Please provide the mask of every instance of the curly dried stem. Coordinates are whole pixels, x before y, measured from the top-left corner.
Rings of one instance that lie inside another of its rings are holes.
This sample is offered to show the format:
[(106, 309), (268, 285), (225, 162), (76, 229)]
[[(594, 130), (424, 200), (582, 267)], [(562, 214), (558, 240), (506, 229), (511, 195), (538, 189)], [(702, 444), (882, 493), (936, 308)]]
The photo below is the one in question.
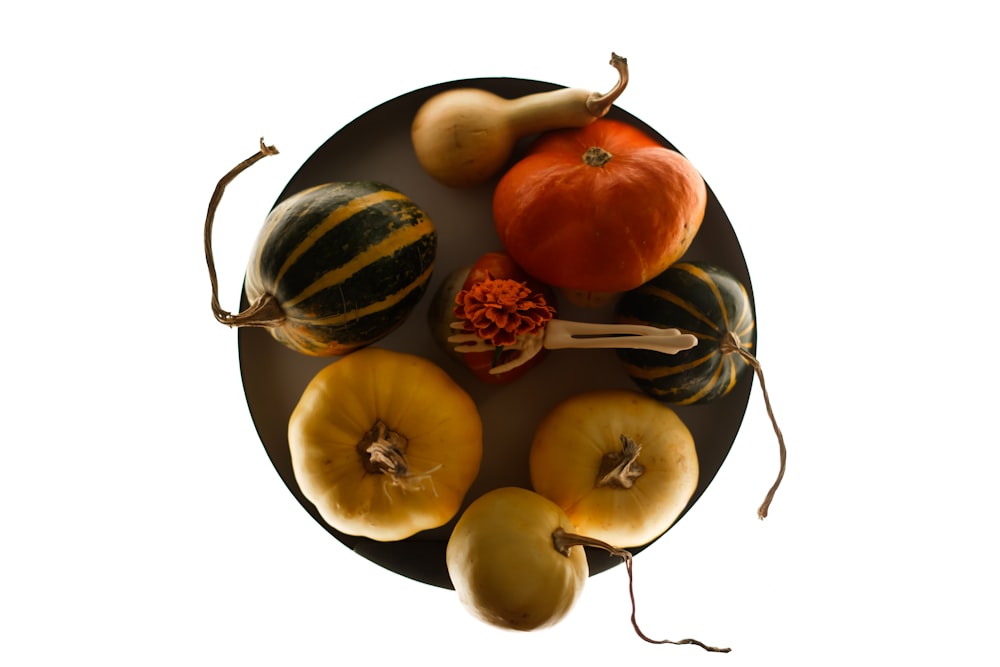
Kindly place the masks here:
[(654, 644), (696, 645), (710, 652), (729, 653), (731, 648), (721, 648), (707, 645), (697, 640), (689, 638), (678, 640), (663, 639), (659, 640), (652, 639), (643, 633), (639, 627), (636, 617), (636, 602), (634, 590), (633, 558), (631, 552), (618, 548), (598, 539), (567, 532), (559, 526), (552, 534), (554, 548), (565, 556), (569, 557), (570, 549), (574, 546), (591, 547), (601, 549), (615, 556), (622, 558), (625, 564), (629, 580), (629, 592), (632, 610), (631, 615), (631, 623), (637, 635), (646, 642)]
[(284, 314), (276, 300), (270, 295), (265, 295), (255, 301), (244, 311), (235, 315), (221, 308), (218, 295), (218, 282), (211, 240), (215, 215), (226, 187), (235, 177), (261, 159), (267, 156), (278, 154), (278, 150), (273, 146), (267, 146), (261, 137), (259, 151), (241, 162), (219, 180), (209, 204), (204, 229), (204, 239), (205, 253), (212, 289), (212, 308), (215, 318), (220, 322), (229, 326), (251, 326), (274, 327), (282, 323), (285, 318)]
[(377, 420), (359, 441), (356, 448), (359, 454), (362, 464), (366, 471), (372, 474), (387, 474), (393, 476), (406, 475), (408, 471), (408, 465), (404, 455), (408, 442), (404, 436), (392, 430), (381, 420)]
[(779, 471), (777, 477), (758, 510), (758, 518), (762, 520), (767, 517), (769, 508), (776, 491), (780, 485), (785, 473), (787, 453), (783, 435), (775, 419), (760, 363), (753, 354), (746, 349), (736, 332), (729, 331), (722, 339), (720, 348), (724, 355), (733, 352), (740, 355), (754, 370), (760, 383), (765, 402), (767, 412), (778, 440), (779, 448)]
[(362, 466), (369, 474), (385, 476), (387, 485), (398, 487), (405, 491), (423, 490), (423, 483), (426, 479), (431, 482), (432, 491), (436, 494), (431, 473), (436, 472), (441, 466), (439, 465), (423, 473), (415, 473), (411, 471), (405, 452), (409, 442), (404, 435), (392, 430), (382, 420), (377, 420), (372, 427), (361, 439), (356, 446)]
[(645, 468), (637, 460), (642, 448), (634, 439), (624, 434), (620, 435), (621, 446), (620, 450), (606, 454), (602, 458), (596, 481), (594, 487), (602, 487), (611, 486), (624, 489), (632, 488), (636, 480), (644, 474)]
[(629, 78), (627, 59), (612, 52), (610, 63), (617, 71), (619, 75), (619, 80), (613, 88), (606, 93), (592, 92), (586, 101), (586, 108), (595, 118), (600, 118), (606, 115), (614, 103), (626, 88)]

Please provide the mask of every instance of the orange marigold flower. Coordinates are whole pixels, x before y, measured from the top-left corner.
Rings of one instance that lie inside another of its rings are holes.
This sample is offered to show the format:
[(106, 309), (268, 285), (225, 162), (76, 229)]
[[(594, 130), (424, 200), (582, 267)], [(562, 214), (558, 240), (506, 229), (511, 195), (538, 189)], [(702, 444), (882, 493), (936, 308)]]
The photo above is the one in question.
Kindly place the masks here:
[(499, 347), (513, 344), (519, 335), (539, 333), (554, 314), (554, 308), (548, 305), (543, 295), (532, 291), (525, 283), (510, 279), (496, 279), (490, 276), (485, 280), (481, 281), (459, 292), (455, 300), (454, 315), (465, 324), (466, 330)]

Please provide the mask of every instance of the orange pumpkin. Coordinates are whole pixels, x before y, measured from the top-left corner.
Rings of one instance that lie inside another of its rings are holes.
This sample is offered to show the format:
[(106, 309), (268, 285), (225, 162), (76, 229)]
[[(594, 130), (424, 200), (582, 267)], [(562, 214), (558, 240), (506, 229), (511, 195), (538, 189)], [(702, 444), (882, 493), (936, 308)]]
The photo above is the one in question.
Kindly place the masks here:
[(586, 302), (578, 293), (616, 294), (639, 286), (666, 269), (685, 253), (703, 223), (708, 192), (703, 178), (685, 157), (628, 123), (603, 118), (584, 127), (553, 131), (542, 135), (500, 180), (495, 190), (493, 204), (494, 221), (500, 240), (515, 262), (539, 280), (564, 290), (573, 301)]

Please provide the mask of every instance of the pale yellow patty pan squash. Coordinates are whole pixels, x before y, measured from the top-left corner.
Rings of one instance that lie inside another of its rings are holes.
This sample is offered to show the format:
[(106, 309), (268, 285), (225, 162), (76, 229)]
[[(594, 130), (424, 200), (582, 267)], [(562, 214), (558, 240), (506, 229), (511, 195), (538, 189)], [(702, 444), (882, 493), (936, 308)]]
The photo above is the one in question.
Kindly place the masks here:
[(696, 490), (699, 479), (699, 462), (693, 436), (675, 411), (656, 400), (634, 391), (610, 389), (592, 391), (573, 396), (559, 404), (546, 415), (536, 429), (529, 455), (530, 478), (534, 490), (559, 505), (582, 534), (604, 541), (619, 548), (635, 547), (647, 544), (665, 532), (682, 513)]
[(291, 416), (288, 433), (294, 476), (304, 496), (314, 504), (324, 521), (339, 532), (382, 541), (396, 541), (445, 524), (455, 516), (478, 473), (482, 457), (482, 422), (473, 399), (435, 363), (418, 356), (376, 348), (366, 348), (341, 358), (320, 371), (307, 386)]

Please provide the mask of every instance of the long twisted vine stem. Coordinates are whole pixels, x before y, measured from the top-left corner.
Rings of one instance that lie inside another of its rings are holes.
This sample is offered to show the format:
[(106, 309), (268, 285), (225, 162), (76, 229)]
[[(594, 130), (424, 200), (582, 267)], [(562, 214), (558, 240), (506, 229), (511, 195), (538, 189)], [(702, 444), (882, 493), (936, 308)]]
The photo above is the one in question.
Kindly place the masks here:
[(758, 517), (762, 520), (767, 517), (770, 504), (783, 478), (785, 472), (787, 453), (782, 432), (778, 426), (773, 412), (760, 363), (753, 354), (746, 349), (737, 335), (730, 330), (721, 342), (721, 349), (723, 353), (736, 352), (754, 369), (761, 386), (767, 412), (778, 440), (780, 465), (777, 477), (758, 510)]
[(588, 546), (598, 548), (623, 559), (629, 579), (629, 594), (632, 608), (630, 620), (636, 634), (645, 641), (652, 644), (696, 645), (710, 652), (728, 653), (732, 649), (709, 646), (698, 640), (689, 638), (677, 640), (662, 639), (658, 640), (651, 638), (641, 631), (637, 621), (636, 608), (636, 600), (634, 591), (633, 556), (629, 551), (615, 547), (598, 539), (567, 532), (559, 526), (552, 534), (553, 544), (557, 551), (568, 557), (571, 546)]
[(212, 305), (213, 313), (218, 321), (229, 326), (260, 326), (271, 327), (276, 326), (284, 320), (284, 314), (276, 300), (268, 294), (257, 300), (244, 311), (236, 315), (222, 309), (219, 302), (218, 291), (218, 283), (211, 241), (215, 215), (226, 186), (242, 172), (264, 157), (278, 154), (276, 147), (266, 145), (263, 138), (260, 138), (260, 151), (241, 162), (220, 179), (209, 203), (204, 230), (204, 239), (205, 253), (212, 289)]

